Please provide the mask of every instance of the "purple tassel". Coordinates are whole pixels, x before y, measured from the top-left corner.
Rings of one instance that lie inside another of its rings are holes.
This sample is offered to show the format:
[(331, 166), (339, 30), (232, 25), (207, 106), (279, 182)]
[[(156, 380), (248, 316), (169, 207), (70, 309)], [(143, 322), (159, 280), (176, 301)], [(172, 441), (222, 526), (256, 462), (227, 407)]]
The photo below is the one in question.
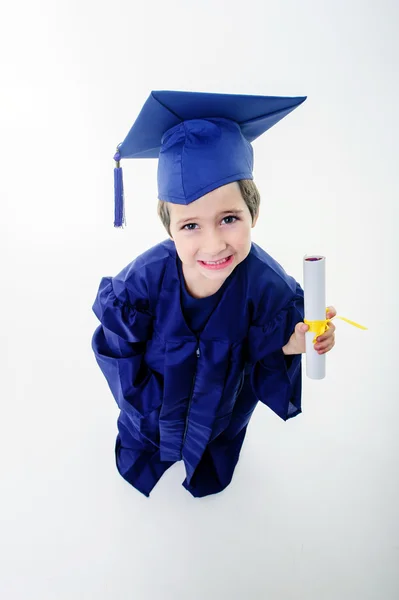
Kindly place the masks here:
[(118, 151), (113, 158), (116, 162), (116, 166), (114, 169), (114, 182), (115, 204), (115, 210), (114, 227), (123, 227), (124, 224), (126, 224), (125, 215), (124, 199), (123, 180), (123, 174), (122, 169), (119, 165), (120, 155)]

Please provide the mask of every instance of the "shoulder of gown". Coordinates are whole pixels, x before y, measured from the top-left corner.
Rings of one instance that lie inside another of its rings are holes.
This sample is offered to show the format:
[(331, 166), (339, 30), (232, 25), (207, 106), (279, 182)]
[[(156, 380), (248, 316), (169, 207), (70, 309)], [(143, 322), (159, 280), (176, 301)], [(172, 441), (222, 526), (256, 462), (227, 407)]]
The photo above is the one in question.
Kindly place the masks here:
[(253, 305), (252, 320), (249, 332), (249, 346), (252, 361), (260, 360), (269, 354), (280, 350), (288, 341), (294, 330), (297, 323), (303, 320), (304, 314), (304, 293), (299, 283), (292, 276), (288, 275), (281, 265), (257, 244), (252, 243), (251, 251), (248, 257), (248, 296)]
[(93, 311), (103, 326), (124, 340), (131, 343), (147, 341), (150, 336), (151, 326), (155, 309), (156, 298), (159, 292), (167, 262), (175, 258), (174, 243), (166, 240), (141, 254), (125, 267), (114, 277), (103, 277), (100, 282), (96, 298), (93, 305)]

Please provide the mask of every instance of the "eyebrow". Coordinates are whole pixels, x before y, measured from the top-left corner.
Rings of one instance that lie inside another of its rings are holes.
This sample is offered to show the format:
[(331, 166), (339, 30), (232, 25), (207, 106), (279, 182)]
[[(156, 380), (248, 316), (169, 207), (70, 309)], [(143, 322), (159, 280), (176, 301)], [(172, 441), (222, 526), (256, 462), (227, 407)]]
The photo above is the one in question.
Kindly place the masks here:
[[(243, 213), (243, 209), (231, 209), (233, 210), (229, 210), (223, 211), (221, 212), (216, 215), (217, 218), (227, 214), (230, 215), (235, 215)], [(192, 217), (188, 218), (179, 220), (176, 224), (176, 226), (181, 225), (185, 223), (189, 223), (198, 221), (201, 220), (197, 217)]]

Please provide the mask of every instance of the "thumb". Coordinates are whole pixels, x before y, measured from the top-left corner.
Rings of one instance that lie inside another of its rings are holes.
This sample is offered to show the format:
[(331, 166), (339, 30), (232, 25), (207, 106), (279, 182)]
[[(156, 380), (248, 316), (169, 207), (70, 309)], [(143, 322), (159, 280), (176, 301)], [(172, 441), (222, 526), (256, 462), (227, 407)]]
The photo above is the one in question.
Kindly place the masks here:
[(295, 328), (295, 332), (297, 335), (304, 336), (307, 331), (309, 330), (309, 326), (306, 324), (302, 322), (301, 322), (297, 324)]

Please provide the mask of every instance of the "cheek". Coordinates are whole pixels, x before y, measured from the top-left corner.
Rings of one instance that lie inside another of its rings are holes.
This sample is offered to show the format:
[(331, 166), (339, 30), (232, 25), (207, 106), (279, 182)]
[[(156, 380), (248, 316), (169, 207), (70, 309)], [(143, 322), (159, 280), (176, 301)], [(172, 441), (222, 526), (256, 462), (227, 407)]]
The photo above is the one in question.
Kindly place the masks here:
[(177, 234), (174, 239), (177, 251), (181, 259), (185, 259), (187, 261), (196, 252), (197, 248), (195, 241), (194, 236), (188, 236)]
[(229, 242), (231, 245), (236, 247), (236, 249), (246, 249), (250, 245), (251, 241), (251, 227), (246, 223), (244, 223), (235, 229), (231, 229), (228, 234)]

